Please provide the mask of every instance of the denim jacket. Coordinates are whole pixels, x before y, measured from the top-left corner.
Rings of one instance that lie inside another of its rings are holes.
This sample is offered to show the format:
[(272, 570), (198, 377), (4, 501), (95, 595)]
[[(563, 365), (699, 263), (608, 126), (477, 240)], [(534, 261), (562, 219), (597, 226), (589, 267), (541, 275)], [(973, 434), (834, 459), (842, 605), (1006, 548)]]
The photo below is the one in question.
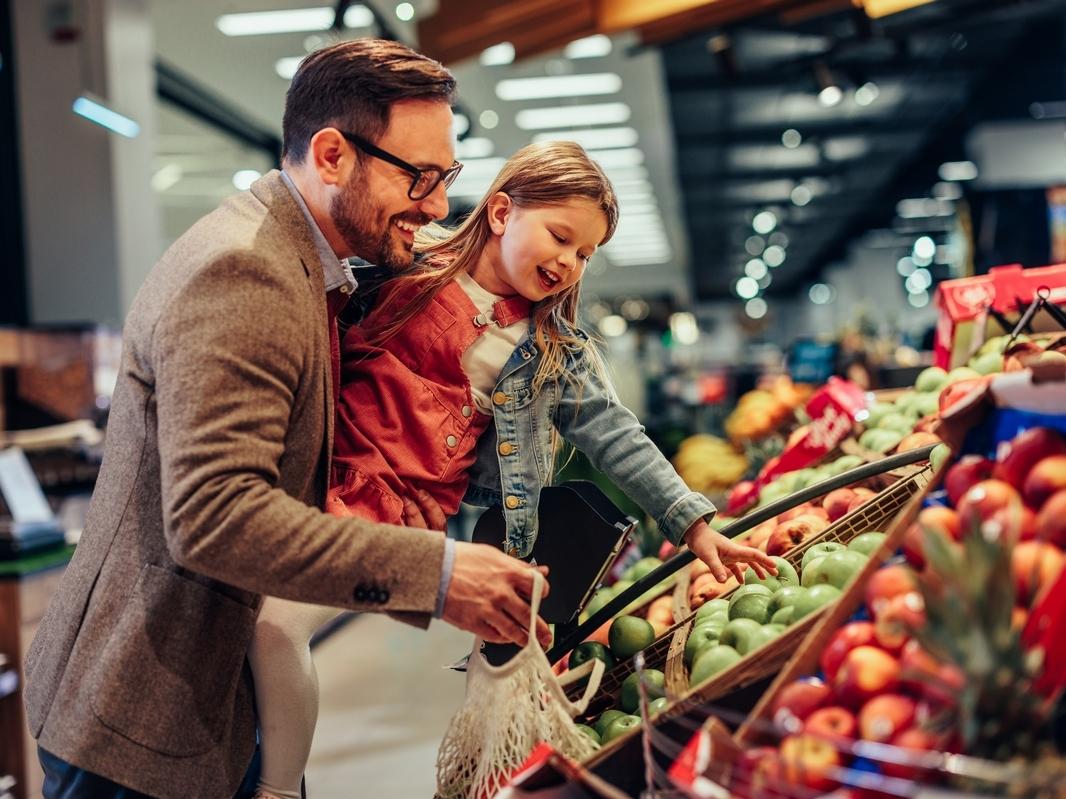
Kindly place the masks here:
[[(481, 435), (465, 501), (473, 505), (502, 507), (506, 524), (506, 551), (521, 558), (530, 553), (537, 535), (537, 510), (541, 488), (547, 482), (553, 463), (551, 436), (553, 426), (657, 522), (664, 535), (675, 544), (698, 518), (710, 519), (716, 509), (703, 495), (689, 489), (647, 435), (636, 417), (620, 403), (612, 386), (598, 378), (582, 350), (569, 354), (568, 365), (574, 379), (548, 382), (535, 397), (531, 386), (540, 356), (532, 335), (516, 348), (501, 372), (492, 396), (494, 423)], [(584, 339), (588, 338), (581, 330), (572, 331)]]

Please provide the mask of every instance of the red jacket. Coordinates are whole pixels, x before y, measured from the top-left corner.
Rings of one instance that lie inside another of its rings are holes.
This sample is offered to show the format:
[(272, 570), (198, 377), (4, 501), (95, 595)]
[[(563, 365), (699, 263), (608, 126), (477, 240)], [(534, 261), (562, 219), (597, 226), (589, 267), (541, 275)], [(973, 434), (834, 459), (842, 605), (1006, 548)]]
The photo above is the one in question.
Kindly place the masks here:
[[(347, 331), (341, 349), (341, 386), (337, 412), (332, 475), (327, 507), (333, 513), (360, 515), (385, 523), (403, 524), (401, 496), (416, 487), (430, 492), (447, 516), (455, 513), (467, 488), (467, 471), (474, 464), (477, 438), (493, 420), (476, 409), (461, 361), (464, 352), (486, 328), (474, 322), (479, 311), (456, 281), (440, 290), (424, 309), (383, 345), (370, 346), (360, 326)], [(518, 298), (503, 304), (520, 318), (528, 313), (529, 302)], [(367, 327), (380, 322), (380, 311), (391, 304), (384, 290), (377, 311), (367, 319)]]

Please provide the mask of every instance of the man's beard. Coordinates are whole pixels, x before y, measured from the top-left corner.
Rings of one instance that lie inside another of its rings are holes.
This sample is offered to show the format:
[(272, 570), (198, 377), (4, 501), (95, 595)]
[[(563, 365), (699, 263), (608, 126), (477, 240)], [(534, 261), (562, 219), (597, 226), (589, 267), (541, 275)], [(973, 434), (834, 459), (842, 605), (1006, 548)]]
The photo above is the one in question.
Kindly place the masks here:
[(397, 271), (401, 271), (410, 267), (413, 260), (413, 250), (404, 242), (395, 240), (392, 232), (396, 219), (407, 221), (417, 225), (427, 224), (431, 220), (424, 215), (415, 212), (386, 219), (381, 208), (375, 204), (365, 190), (365, 186), (353, 173), (343, 190), (331, 203), (330, 214), (333, 223), (345, 242), (355, 255), (371, 263)]

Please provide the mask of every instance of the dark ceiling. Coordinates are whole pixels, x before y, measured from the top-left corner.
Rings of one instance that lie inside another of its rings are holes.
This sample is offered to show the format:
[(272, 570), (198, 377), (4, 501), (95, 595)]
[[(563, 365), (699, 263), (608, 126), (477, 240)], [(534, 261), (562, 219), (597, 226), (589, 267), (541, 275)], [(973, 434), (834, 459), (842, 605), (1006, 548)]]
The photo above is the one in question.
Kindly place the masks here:
[[(1060, 0), (941, 1), (874, 22), (850, 11), (788, 25), (776, 17), (750, 20), (732, 29), (701, 33), (661, 48), (671, 104), (695, 291), (702, 300), (733, 296), (733, 285), (754, 253), (746, 250), (755, 214), (770, 209), (780, 220), (775, 232), (787, 236), (786, 261), (773, 271), (767, 295), (793, 294), (827, 265), (844, 256), (847, 243), (870, 227), (892, 225), (896, 200), (929, 193), (942, 160), (962, 157), (961, 136), (975, 121), (996, 116), (1028, 117), (1031, 101), (1066, 98), (1065, 3)], [(844, 100), (834, 107), (823, 107), (816, 95), (829, 81), (844, 88)], [(878, 95), (868, 106), (856, 102), (855, 89), (869, 82), (876, 84)], [(784, 130), (798, 130), (803, 142), (792, 150), (781, 144)], [(797, 186), (812, 199), (801, 207), (791, 200)]]

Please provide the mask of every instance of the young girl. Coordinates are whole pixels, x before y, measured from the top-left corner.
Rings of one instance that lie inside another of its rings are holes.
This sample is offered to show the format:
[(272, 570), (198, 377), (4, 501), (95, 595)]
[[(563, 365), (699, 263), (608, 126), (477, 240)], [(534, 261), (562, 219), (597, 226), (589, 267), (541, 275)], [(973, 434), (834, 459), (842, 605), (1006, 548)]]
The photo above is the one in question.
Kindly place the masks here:
[[(767, 555), (722, 537), (706, 524), (716, 510), (705, 497), (688, 489), (627, 409), (618, 402), (593, 345), (577, 325), (580, 280), (590, 257), (614, 232), (618, 215), (615, 195), (606, 176), (576, 143), (556, 142), (526, 146), (509, 160), (482, 201), (454, 233), (419, 245), (422, 256), (412, 270), (384, 284), (378, 303), (361, 326), (345, 334), (329, 509), (402, 525), (404, 494), (413, 487), (427, 490), (450, 516), (461, 502), (504, 508), (507, 553), (521, 558), (530, 552), (537, 534), (537, 508), (541, 487), (551, 480), (560, 438), (570, 442), (655, 518), (667, 539), (686, 542), (722, 581), (748, 563), (760, 574), (774, 570)], [(317, 715), (317, 683), (308, 648), (310, 635), (337, 611), (268, 598), (263, 607), (252, 652), (263, 757), (262, 796), (297, 797)]]

